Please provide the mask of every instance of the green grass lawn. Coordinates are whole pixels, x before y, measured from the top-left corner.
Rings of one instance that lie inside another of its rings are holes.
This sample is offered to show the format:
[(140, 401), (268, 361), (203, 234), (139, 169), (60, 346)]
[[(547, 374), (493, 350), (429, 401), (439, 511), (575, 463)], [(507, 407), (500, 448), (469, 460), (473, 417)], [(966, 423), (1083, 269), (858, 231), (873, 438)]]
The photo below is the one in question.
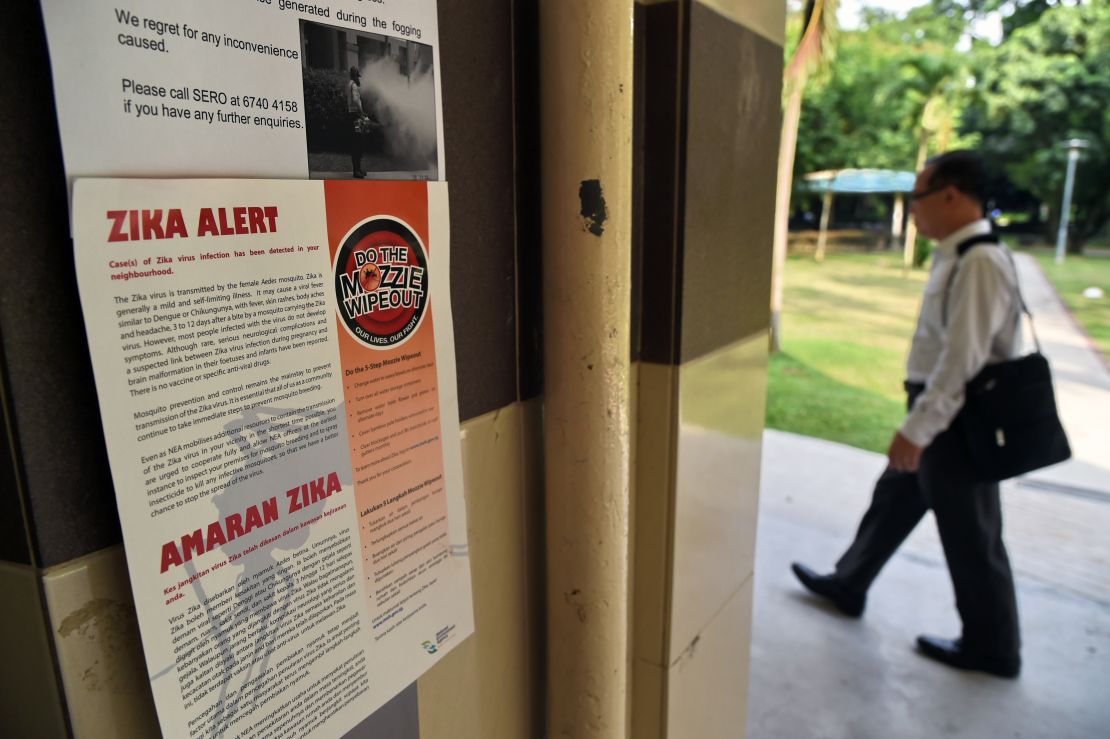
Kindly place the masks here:
[(820, 265), (806, 255), (788, 259), (785, 277), (784, 313), (782, 317), (782, 351), (770, 359), (767, 411), (767, 427), (836, 441), (872, 451), (885, 452), (892, 435), (904, 416), (904, 365), (927, 271), (902, 272), (899, 252), (833, 253)]
[[(1087, 256), (1067, 255), (1063, 265), (1055, 264), (1053, 253), (1046, 249), (1031, 249), (1030, 253), (1034, 256), (1072, 314), (1104, 355), (1110, 357), (1110, 256)], [(1083, 291), (1090, 287), (1100, 287), (1105, 295), (1101, 298), (1088, 298), (1083, 296)]]
[[(823, 438), (878, 452), (885, 452), (892, 434), (904, 416), (904, 365), (927, 271), (923, 269), (903, 274), (898, 253), (832, 253), (819, 265), (808, 255), (793, 256), (787, 261), (782, 329), (782, 351), (770, 358), (766, 424), (772, 428)], [(1110, 256), (1067, 256), (1064, 265), (1057, 266), (1049, 249), (1030, 249), (1068, 307), (1105, 356), (1110, 356)], [(1084, 289), (1099, 286), (1108, 296), (1100, 299), (1083, 297)]]

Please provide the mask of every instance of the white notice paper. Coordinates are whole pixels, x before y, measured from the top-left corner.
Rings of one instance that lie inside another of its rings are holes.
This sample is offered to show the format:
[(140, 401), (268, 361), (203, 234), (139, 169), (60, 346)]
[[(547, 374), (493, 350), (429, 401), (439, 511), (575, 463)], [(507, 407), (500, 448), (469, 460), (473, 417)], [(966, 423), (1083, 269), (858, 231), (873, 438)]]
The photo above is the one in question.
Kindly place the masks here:
[(444, 180), (443, 142), (436, 6), (434, 0), (369, 0), (195, 0), (173, 3), (139, 0), (120, 3), (42, 0), (65, 165), (70, 180), (84, 176), (222, 176), (333, 179), (344, 178)]
[(340, 736), (407, 686), (473, 631), (449, 292), (447, 189), (443, 183), (228, 180), (81, 180), (74, 187), (74, 238), (77, 275), (139, 624), (158, 715), (165, 736), (222, 737)]

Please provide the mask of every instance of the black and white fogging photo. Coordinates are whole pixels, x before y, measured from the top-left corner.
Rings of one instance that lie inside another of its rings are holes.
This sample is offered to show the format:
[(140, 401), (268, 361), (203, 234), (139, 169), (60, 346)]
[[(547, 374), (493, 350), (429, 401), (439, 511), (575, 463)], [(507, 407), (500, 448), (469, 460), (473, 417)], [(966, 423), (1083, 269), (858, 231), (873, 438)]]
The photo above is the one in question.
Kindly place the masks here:
[(418, 41), (420, 30), (410, 28), (411, 39), (340, 28), (301, 20), (302, 66), (308, 164), (311, 179), (439, 179), (433, 47)]

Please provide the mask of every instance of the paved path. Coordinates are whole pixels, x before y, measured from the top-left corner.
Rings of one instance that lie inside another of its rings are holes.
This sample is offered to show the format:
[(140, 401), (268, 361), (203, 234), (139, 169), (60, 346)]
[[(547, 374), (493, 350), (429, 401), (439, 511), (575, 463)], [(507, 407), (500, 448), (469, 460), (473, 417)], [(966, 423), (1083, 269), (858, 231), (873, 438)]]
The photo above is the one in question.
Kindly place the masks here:
[(1074, 459), (1064, 464), (1029, 475), (1022, 483), (1034, 482), (1041, 485), (1071, 486), (1096, 492), (1110, 500), (1110, 370), (1107, 359), (1096, 351), (1068, 312), (1034, 260), (1029, 255), (1018, 255), (1019, 274), (1026, 301), (1035, 318), (1036, 329), (1044, 351), (1053, 366), (1059, 409), (1073, 448)]
[(846, 619), (823, 608), (801, 590), (788, 570), (792, 559), (828, 569), (847, 543), (869, 499), (871, 485), (884, 466), (883, 456), (824, 441), (773, 431), (765, 432), (756, 571), (756, 587), (748, 739), (826, 738), (1040, 737), (1085, 739), (1110, 736), (1110, 454), (1105, 425), (1110, 419), (1110, 370), (1078, 330), (1031, 258), (1021, 255), (1018, 267), (1044, 350), (1053, 364), (1061, 413), (1075, 452), (1074, 460), (1003, 485), (1006, 538), (1016, 573), (1024, 639), (1024, 672), (1017, 682), (954, 671), (913, 654), (913, 639), (920, 632), (954, 636), (960, 629), (941, 548), (929, 515), (875, 582), (862, 620)]

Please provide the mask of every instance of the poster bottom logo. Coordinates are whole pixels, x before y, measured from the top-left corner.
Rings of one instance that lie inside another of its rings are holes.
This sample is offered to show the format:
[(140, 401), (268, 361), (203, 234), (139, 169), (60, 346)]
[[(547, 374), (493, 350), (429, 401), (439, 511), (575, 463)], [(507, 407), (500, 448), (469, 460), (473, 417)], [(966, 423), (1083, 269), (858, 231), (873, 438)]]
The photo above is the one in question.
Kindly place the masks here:
[(388, 349), (404, 343), (417, 331), (425, 314), (428, 301), (428, 275), (427, 254), (423, 243), (410, 227), (398, 219), (387, 216), (375, 216), (359, 223), (344, 238), (336, 254), (334, 267), (336, 295), (340, 319), (347, 330), (357, 341), (371, 348)]

